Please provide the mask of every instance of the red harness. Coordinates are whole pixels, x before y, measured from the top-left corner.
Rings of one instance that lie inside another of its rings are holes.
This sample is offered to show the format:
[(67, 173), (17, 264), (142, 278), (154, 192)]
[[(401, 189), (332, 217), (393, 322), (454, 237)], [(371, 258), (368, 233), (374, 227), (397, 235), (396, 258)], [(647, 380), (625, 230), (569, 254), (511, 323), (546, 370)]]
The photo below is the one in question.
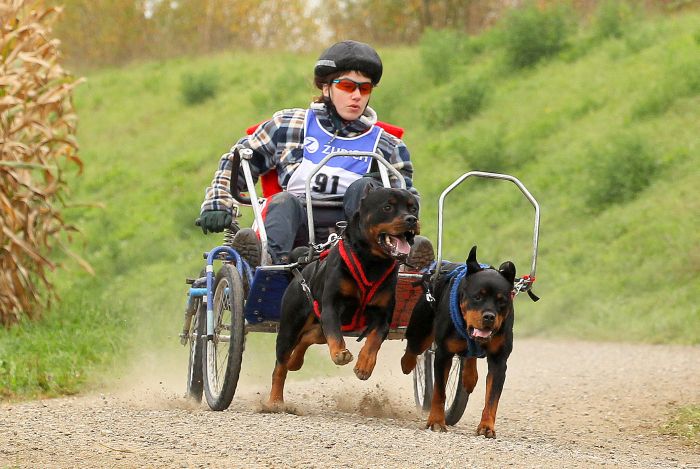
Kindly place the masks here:
[[(366, 318), (363, 314), (368, 304), (372, 299), (379, 288), (396, 268), (396, 261), (391, 265), (377, 281), (371, 283), (366, 277), (365, 272), (360, 262), (355, 253), (349, 247), (346, 247), (343, 238), (338, 243), (340, 254), (354, 279), (360, 291), (360, 303), (354, 314), (350, 323), (341, 326), (341, 330), (345, 332), (356, 331), (362, 329), (366, 326)], [(313, 307), (315, 315), (320, 319), (321, 315), (321, 309), (318, 300), (313, 300)]]

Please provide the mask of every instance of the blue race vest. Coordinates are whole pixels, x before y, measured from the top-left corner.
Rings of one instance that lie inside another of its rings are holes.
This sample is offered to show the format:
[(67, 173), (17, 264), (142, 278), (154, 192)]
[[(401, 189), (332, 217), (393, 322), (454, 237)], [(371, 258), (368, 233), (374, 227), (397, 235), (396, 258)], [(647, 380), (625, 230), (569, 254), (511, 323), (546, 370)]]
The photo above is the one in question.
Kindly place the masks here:
[[(287, 191), (297, 196), (301, 197), (305, 195), (305, 182), (316, 166), (324, 157), (333, 152), (342, 151), (375, 152), (382, 132), (381, 128), (373, 125), (369, 131), (356, 137), (348, 138), (334, 136), (321, 126), (313, 110), (309, 109), (306, 114), (304, 129), (303, 158), (300, 164), (291, 175), (287, 185)], [(349, 157), (336, 157), (327, 162), (325, 166), (314, 176), (311, 182), (311, 195), (313, 199), (341, 198), (349, 185), (361, 177), (369, 171), (372, 158), (365, 156)]]

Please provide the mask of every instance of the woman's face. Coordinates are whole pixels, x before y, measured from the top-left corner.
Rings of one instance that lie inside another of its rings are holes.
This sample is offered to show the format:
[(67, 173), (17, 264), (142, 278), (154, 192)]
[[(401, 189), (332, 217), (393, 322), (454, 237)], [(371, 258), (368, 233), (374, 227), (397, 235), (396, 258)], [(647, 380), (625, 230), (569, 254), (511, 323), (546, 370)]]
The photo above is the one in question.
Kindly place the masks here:
[[(372, 93), (362, 94), (359, 87), (356, 85), (354, 91), (350, 92), (339, 89), (338, 84), (332, 83), (330, 84), (324, 84), (322, 89), (323, 95), (330, 98), (341, 118), (347, 121), (353, 121), (359, 118), (365, 110)], [(349, 79), (359, 84), (371, 83), (370, 78), (356, 71), (349, 71), (341, 75), (337, 80)]]

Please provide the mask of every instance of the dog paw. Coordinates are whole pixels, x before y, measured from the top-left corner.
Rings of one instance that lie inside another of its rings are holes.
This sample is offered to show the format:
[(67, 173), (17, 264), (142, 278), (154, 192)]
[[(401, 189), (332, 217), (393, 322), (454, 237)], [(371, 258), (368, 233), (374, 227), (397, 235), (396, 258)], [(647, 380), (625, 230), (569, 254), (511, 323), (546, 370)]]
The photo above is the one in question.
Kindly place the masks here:
[(264, 413), (281, 413), (285, 412), (285, 403), (280, 400), (269, 400), (262, 403), (260, 412)]
[(401, 359), (401, 369), (404, 374), (409, 374), (415, 368), (417, 360), (415, 355), (406, 353)]
[(289, 404), (282, 401), (272, 401), (268, 400), (268, 401), (260, 403), (260, 407), (256, 409), (260, 413), (285, 413), (295, 415), (303, 415), (303, 412), (293, 404)]
[(436, 422), (432, 423), (430, 421), (427, 423), (425, 428), (435, 432), (447, 432), (447, 429), (445, 424)]
[(366, 380), (371, 376), (372, 372), (372, 370), (362, 370), (356, 366), (353, 371), (354, 371), (355, 375), (361, 380)]
[(354, 358), (352, 354), (349, 350), (345, 349), (335, 354), (333, 358), (333, 362), (337, 365), (345, 365), (351, 362)]
[(496, 433), (494, 429), (486, 425), (479, 425), (477, 429), (476, 433), (478, 436), (482, 436), (482, 435), (486, 438), (496, 438)]

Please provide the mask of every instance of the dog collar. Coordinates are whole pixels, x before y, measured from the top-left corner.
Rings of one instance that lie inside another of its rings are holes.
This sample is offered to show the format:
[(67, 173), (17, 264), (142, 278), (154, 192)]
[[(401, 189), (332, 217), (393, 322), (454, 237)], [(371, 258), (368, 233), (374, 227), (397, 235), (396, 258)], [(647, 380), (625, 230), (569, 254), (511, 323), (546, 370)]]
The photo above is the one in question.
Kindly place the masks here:
[(469, 337), (466, 324), (460, 310), (459, 303), (459, 298), (458, 291), (460, 282), (468, 274), (468, 266), (465, 264), (461, 264), (453, 271), (448, 274), (448, 278), (453, 277), (450, 293), (449, 303), (450, 309), (450, 315), (453, 323), (458, 334), (467, 341), (468, 349), (458, 355), (465, 357), (471, 357), (482, 358), (486, 356), (486, 352), (483, 349), (473, 338)]

